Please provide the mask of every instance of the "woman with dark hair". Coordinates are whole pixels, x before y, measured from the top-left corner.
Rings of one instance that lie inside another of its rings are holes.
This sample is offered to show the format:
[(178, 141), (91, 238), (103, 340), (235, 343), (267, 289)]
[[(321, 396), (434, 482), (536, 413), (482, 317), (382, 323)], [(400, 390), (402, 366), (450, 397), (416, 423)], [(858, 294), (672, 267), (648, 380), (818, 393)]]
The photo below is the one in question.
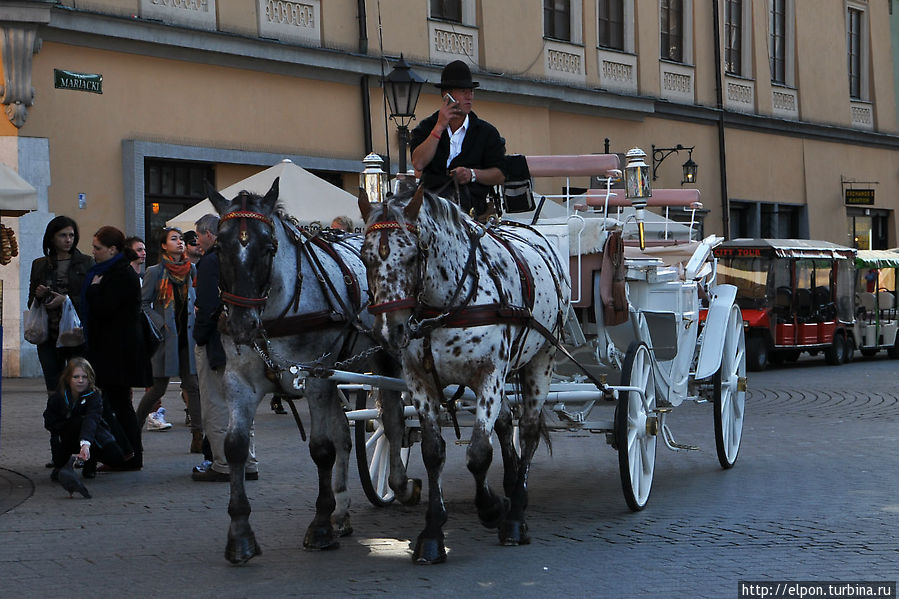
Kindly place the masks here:
[(51, 433), (51, 447), (54, 468), (51, 478), (55, 479), (60, 468), (65, 465), (71, 455), (76, 454), (84, 461), (82, 476), (89, 479), (95, 476), (98, 461), (112, 465), (121, 465), (127, 458), (118, 444), (112, 429), (103, 416), (103, 400), (96, 386), (95, 373), (89, 362), (80, 356), (70, 360), (61, 374), (56, 392), (50, 395), (43, 415), (45, 428)]
[(87, 272), (94, 262), (92, 258), (81, 253), (76, 247), (79, 241), (79, 230), (75, 221), (69, 217), (60, 215), (51, 220), (48, 224), (43, 237), (43, 250), (44, 256), (33, 261), (31, 271), (28, 300), (29, 309), (35, 300), (44, 302), (48, 317), (48, 339), (36, 347), (49, 396), (56, 388), (60, 374), (68, 359), (74, 356), (84, 355), (85, 346), (56, 348), (63, 305), (68, 295), (83, 321), (80, 291)]
[(119, 229), (109, 226), (99, 228), (93, 239), (92, 244), (96, 265), (88, 271), (82, 291), (85, 318), (83, 322), (87, 341), (87, 355), (96, 372), (97, 386), (102, 390), (108, 415), (110, 410), (123, 429), (132, 447), (123, 449), (127, 452), (133, 451), (134, 457), (122, 465), (121, 469), (137, 470), (142, 467), (142, 448), (140, 430), (131, 400), (131, 387), (148, 387), (151, 383), (149, 364), (144, 347), (141, 323), (140, 286), (137, 275), (130, 263), (136, 256), (125, 244), (125, 236)]
[(196, 278), (196, 268), (186, 256), (182, 232), (176, 228), (164, 228), (160, 240), (160, 262), (148, 269), (143, 279), (142, 292), (143, 308), (159, 329), (164, 331), (164, 340), (152, 357), (153, 386), (144, 394), (137, 410), (138, 423), (143, 423), (146, 419), (148, 431), (159, 431), (171, 428), (171, 424), (165, 421), (163, 411), (161, 416), (161, 401), (171, 377), (180, 376), (182, 391), (186, 394), (192, 434), (191, 453), (201, 453), (203, 435), (198, 381), (194, 352), (193, 330), (194, 326), (196, 293), (194, 282)]

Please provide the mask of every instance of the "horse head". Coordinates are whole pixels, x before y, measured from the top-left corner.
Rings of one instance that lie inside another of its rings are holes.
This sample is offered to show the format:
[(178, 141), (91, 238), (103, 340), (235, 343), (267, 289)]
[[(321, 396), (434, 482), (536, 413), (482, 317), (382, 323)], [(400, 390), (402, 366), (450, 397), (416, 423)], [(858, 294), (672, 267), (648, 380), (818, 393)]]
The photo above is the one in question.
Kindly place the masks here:
[(368, 309), (375, 316), (374, 333), (382, 343), (394, 350), (403, 349), (409, 342), (408, 321), (417, 303), (417, 297), (420, 291), (426, 246), (422, 241), (417, 223), (424, 195), (423, 189), (419, 187), (412, 193), (402, 191), (388, 200), (379, 204), (371, 204), (364, 190), (360, 190), (359, 207), (367, 226), (361, 253), (362, 260), (366, 267), (371, 303)]
[(262, 331), (261, 314), (265, 307), (272, 278), (272, 266), (277, 247), (273, 218), (279, 193), (279, 180), (277, 177), (264, 197), (243, 190), (232, 200), (228, 200), (207, 185), (208, 196), (221, 217), (217, 239), (220, 268), (219, 286), (227, 315), (227, 332), (238, 345), (249, 345), (257, 339)]

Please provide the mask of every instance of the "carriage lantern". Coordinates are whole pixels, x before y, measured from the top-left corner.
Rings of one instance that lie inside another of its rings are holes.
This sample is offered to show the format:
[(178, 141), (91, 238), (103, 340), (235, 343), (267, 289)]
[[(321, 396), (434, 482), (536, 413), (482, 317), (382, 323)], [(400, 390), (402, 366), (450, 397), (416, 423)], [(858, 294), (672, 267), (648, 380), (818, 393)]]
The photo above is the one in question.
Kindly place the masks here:
[(636, 212), (639, 236), (640, 248), (645, 250), (644, 221), (644, 210), (647, 205), (647, 198), (652, 196), (650, 177), (650, 168), (645, 162), (646, 154), (641, 148), (633, 148), (626, 153), (627, 163), (625, 170), (625, 180), (626, 196), (630, 201)]
[(366, 193), (370, 202), (382, 202), (385, 195), (385, 172), (382, 170), (383, 160), (378, 154), (372, 152), (363, 159), (364, 169), (360, 175), (360, 185)]

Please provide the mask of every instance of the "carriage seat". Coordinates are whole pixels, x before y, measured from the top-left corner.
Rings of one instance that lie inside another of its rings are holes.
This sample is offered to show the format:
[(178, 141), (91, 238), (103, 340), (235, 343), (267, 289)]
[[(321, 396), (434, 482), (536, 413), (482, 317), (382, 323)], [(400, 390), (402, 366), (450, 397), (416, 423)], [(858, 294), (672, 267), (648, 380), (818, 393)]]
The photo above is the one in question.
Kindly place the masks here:
[(875, 297), (873, 293), (869, 292), (860, 292), (856, 294), (857, 306), (857, 316), (865, 320), (869, 320), (873, 318), (875, 310)]
[(888, 291), (878, 291), (878, 300), (880, 311), (880, 317), (884, 320), (891, 320), (896, 318), (896, 300), (894, 294)]

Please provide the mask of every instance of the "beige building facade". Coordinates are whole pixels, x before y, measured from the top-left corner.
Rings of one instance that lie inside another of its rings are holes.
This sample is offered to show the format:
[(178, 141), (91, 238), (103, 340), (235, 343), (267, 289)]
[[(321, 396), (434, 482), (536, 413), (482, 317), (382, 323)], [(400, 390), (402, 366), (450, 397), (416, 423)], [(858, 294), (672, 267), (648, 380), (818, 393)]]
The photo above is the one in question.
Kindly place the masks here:
[[(0, 50), (4, 80), (0, 126), (0, 159), (38, 189), (40, 211), (3, 223), (16, 228), (21, 256), (0, 270), (5, 285), (3, 374), (38, 374), (34, 348), (23, 341), (19, 325), (32, 260), (40, 255), (43, 230), (52, 216), (65, 213), (80, 223), (82, 252), (89, 251), (91, 234), (106, 223), (145, 237), (167, 219), (203, 197), (204, 178), (220, 189), (286, 158), (350, 191), (357, 187), (362, 158), (372, 150), (389, 158), (395, 172), (399, 148), (395, 125), (388, 117), (380, 82), (401, 53), (416, 72), (434, 83), (447, 61), (466, 59), (480, 84), (474, 110), (499, 128), (510, 154), (592, 154), (609, 150), (692, 147), (704, 209), (704, 232), (733, 236), (806, 237), (865, 247), (896, 247), (895, 209), (899, 203), (899, 141), (889, 20), (892, 2), (853, 0), (534, 0), (511, 2), (464, 0), (9, 0), (0, 4)], [(656, 187), (680, 187), (683, 150), (658, 163)], [(426, 84), (415, 112), (422, 119), (438, 108), (437, 89)], [(563, 181), (540, 182), (542, 193), (558, 193)], [(846, 205), (846, 189), (870, 190), (850, 197), (871, 203)]]

